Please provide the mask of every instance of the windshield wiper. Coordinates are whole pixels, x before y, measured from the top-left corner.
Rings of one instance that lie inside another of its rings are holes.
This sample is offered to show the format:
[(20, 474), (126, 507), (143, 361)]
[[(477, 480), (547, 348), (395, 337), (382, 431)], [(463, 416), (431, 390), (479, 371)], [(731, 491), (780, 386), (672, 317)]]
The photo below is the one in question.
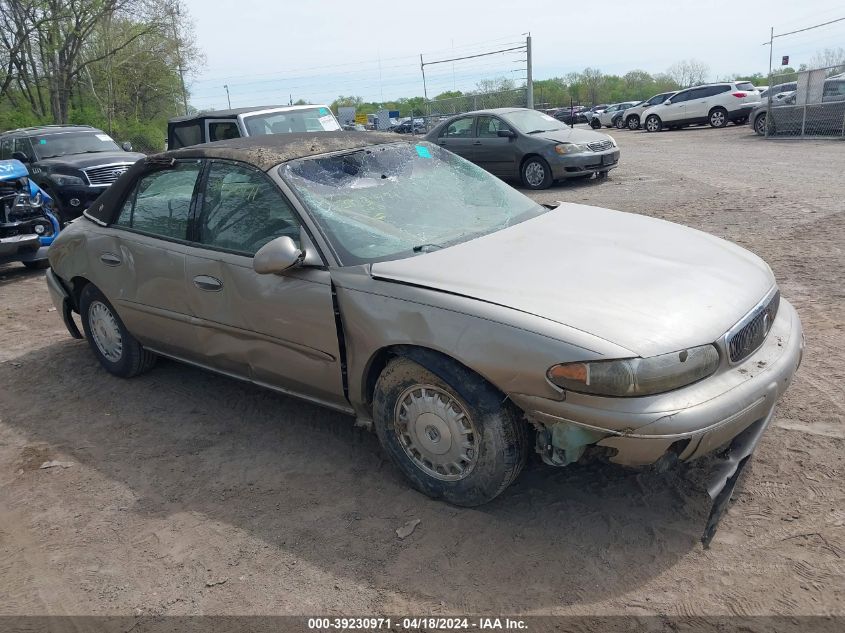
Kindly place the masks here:
[(530, 131), (526, 133), (530, 135), (533, 134), (552, 131), (558, 131), (564, 129), (562, 128), (555, 128), (551, 129), (539, 129)]
[(444, 247), (438, 244), (430, 243), (419, 245), (413, 247), (412, 251), (416, 253), (427, 251), (431, 249), (441, 249)]

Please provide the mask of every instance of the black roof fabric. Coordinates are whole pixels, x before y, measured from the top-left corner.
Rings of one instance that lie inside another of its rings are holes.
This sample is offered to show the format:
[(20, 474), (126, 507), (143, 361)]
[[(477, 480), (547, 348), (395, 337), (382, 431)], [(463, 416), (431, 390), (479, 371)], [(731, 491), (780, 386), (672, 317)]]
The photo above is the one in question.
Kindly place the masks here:
[(222, 159), (242, 162), (266, 171), (283, 162), (323, 154), (364, 148), (370, 146), (411, 141), (393, 133), (340, 131), (334, 132), (277, 134), (232, 139), (182, 148), (150, 156), (137, 162), (102, 194), (95, 201), (85, 213), (88, 218), (106, 226), (115, 220), (126, 192), (142, 172), (166, 168), (178, 159)]

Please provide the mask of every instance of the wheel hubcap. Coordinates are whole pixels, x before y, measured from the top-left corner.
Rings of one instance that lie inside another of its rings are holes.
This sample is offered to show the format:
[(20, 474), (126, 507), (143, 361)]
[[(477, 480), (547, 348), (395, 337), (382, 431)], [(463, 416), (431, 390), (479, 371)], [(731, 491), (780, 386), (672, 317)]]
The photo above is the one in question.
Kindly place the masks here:
[(95, 300), (89, 308), (89, 324), (93, 340), (101, 353), (106, 359), (112, 362), (118, 362), (122, 356), (122, 339), (119, 327), (114, 316), (107, 306), (101, 302)]
[(635, 130), (638, 127), (639, 123), (639, 119), (631, 118), (633, 119), (629, 119), (628, 124), (629, 129)]
[(438, 480), (455, 481), (465, 478), (472, 470), (477, 462), (479, 437), (468, 414), (460, 403), (444, 390), (430, 385), (416, 385), (405, 390), (398, 399), (394, 415), (396, 435), (402, 448), (417, 468)]
[(711, 116), (711, 122), (718, 126), (720, 126), (724, 121), (724, 116), (722, 112), (714, 112)]
[(654, 118), (650, 118), (647, 123), (647, 128), (648, 126), (649, 131), (655, 131), (657, 128), (657, 122)]
[(539, 186), (545, 180), (545, 171), (542, 165), (537, 162), (531, 162), (526, 166), (525, 173), (526, 180), (530, 186)]
[(762, 115), (757, 118), (756, 122), (757, 130), (759, 134), (765, 134), (766, 120), (765, 115)]

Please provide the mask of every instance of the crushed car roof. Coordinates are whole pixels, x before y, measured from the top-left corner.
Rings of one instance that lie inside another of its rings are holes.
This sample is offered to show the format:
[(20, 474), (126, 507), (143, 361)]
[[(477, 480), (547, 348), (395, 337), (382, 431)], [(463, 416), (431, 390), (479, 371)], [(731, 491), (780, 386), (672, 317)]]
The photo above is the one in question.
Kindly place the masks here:
[(286, 161), (327, 153), (361, 148), (374, 145), (407, 141), (401, 137), (391, 133), (338, 131), (334, 132), (304, 133), (291, 133), (237, 138), (181, 148), (150, 157), (146, 160), (157, 160), (167, 157), (178, 159), (189, 158), (217, 158), (241, 161), (255, 166), (264, 171)]
[(138, 161), (100, 196), (84, 214), (89, 219), (104, 225), (112, 223), (117, 216), (126, 193), (133, 185), (139, 174), (158, 169), (165, 169), (171, 166), (175, 160), (190, 159), (220, 159), (242, 162), (266, 171), (283, 162), (317, 155), (358, 149), (391, 143), (412, 142), (408, 139), (391, 133), (338, 131), (334, 132), (304, 133), (290, 133), (239, 138), (191, 146), (149, 156)]

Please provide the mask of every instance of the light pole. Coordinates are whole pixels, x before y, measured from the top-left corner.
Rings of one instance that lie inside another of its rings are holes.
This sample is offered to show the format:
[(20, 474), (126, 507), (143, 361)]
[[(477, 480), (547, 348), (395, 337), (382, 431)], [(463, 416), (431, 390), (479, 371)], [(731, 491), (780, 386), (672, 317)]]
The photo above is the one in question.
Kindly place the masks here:
[(223, 86), (226, 91), (227, 95), (227, 98), (228, 108), (231, 109), (231, 103), (229, 90), (228, 85), (225, 85)]

